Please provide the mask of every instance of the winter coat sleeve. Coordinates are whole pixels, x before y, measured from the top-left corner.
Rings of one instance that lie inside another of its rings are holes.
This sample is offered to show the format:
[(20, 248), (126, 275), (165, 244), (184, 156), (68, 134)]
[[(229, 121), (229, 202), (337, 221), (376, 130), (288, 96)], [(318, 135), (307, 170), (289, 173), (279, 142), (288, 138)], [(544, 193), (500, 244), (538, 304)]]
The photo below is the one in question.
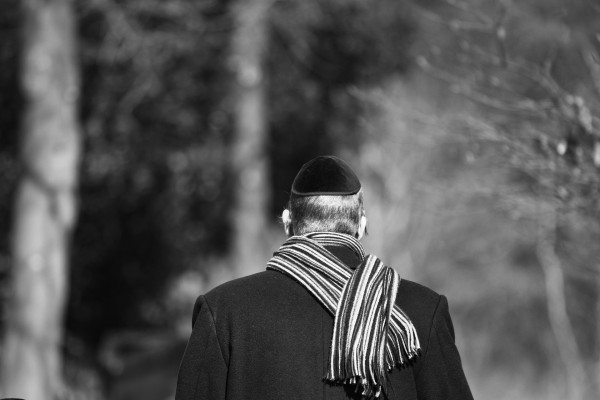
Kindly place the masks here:
[(459, 353), (455, 344), (454, 329), (449, 312), (447, 298), (441, 295), (435, 311), (425, 354), (422, 355), (422, 363), (416, 373), (416, 383), (419, 400), (472, 400), (473, 398), (463, 370)]
[(194, 307), (192, 324), (193, 330), (185, 351), (180, 367), (177, 384), (175, 400), (216, 400), (225, 399), (227, 375), (228, 368), (222, 353), (215, 327), (215, 323), (211, 309), (204, 296), (199, 296)]

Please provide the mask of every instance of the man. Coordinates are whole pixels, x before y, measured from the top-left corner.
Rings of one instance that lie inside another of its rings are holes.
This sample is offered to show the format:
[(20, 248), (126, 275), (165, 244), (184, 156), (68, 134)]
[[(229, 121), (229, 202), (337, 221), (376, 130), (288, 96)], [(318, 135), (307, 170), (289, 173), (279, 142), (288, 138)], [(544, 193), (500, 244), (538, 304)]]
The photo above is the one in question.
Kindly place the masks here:
[(283, 211), (282, 220), (289, 238), (268, 262), (266, 271), (226, 283), (198, 298), (193, 313), (193, 330), (180, 367), (176, 400), (261, 399), (398, 399), (459, 400), (472, 399), (454, 340), (454, 333), (446, 298), (425, 287), (407, 280), (400, 280), (397, 273), (374, 256), (365, 254), (359, 241), (365, 233), (366, 222), (361, 185), (357, 176), (345, 162), (333, 156), (316, 157), (304, 165), (293, 182), (288, 209)]

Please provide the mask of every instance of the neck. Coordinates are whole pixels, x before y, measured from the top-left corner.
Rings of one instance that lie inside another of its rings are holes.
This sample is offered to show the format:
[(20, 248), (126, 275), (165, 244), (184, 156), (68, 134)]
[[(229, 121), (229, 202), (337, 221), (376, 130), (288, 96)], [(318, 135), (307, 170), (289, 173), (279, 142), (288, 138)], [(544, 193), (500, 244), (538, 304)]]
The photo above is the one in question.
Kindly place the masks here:
[(364, 250), (360, 242), (356, 238), (351, 235), (333, 232), (313, 232), (302, 236), (304, 236), (308, 238), (314, 240), (324, 247), (331, 248), (343, 248), (351, 250), (361, 262), (365, 255)]

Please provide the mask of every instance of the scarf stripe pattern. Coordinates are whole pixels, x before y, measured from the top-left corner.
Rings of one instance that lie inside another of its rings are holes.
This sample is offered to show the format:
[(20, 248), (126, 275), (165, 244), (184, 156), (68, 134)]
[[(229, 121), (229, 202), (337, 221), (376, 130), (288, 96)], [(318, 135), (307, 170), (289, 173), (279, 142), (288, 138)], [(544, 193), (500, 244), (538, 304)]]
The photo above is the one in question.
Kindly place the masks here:
[[(360, 242), (350, 235), (318, 232), (302, 236), (293, 236), (282, 245), (267, 264), (267, 268), (287, 275), (301, 284), (334, 316), (334, 325), (328, 369), (326, 379), (334, 383), (353, 384), (362, 389), (363, 396), (370, 398), (379, 398), (386, 379), (386, 372), (397, 366), (404, 366), (420, 354), (420, 346), (416, 330), (408, 317), (395, 303), (400, 278), (396, 271), (386, 266), (375, 256), (365, 254)], [(323, 246), (344, 246), (353, 250), (363, 262), (354, 270), (348, 267)]]

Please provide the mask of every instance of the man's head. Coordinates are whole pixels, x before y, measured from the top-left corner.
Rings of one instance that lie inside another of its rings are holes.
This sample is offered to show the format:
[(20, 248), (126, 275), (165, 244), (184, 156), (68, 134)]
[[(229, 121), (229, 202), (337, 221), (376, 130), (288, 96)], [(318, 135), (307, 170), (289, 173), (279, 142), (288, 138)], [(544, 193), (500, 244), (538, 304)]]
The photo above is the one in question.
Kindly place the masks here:
[(320, 156), (303, 165), (293, 183), (288, 208), (282, 212), (282, 219), (287, 235), (301, 235), (313, 232), (333, 232), (349, 234), (360, 239), (366, 231), (366, 218), (363, 203), (363, 196), (360, 181), (348, 164), (335, 156)]

